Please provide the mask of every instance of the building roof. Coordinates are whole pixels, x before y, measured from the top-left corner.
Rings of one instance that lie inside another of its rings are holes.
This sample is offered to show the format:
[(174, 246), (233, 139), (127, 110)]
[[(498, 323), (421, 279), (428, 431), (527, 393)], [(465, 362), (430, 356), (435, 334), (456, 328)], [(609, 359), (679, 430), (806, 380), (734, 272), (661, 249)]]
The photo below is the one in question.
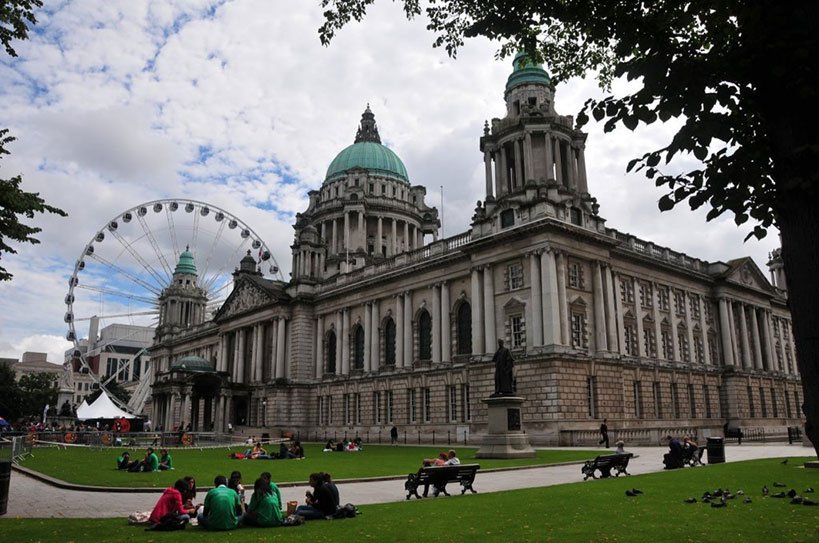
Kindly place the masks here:
[(549, 74), (545, 70), (542, 65), (530, 62), (525, 52), (518, 52), (514, 58), (513, 63), (513, 71), (509, 76), (507, 81), (505, 90), (507, 93), (516, 87), (526, 84), (539, 84), (549, 86), (551, 82)]
[(205, 372), (215, 372), (216, 370), (214, 364), (206, 359), (198, 356), (187, 356), (182, 358), (181, 358), (174, 362), (171, 367), (171, 371)]
[(175, 269), (174, 274), (184, 273), (185, 274), (197, 275), (197, 270), (194, 261), (193, 254), (189, 251), (189, 247), (186, 247), (186, 250), (181, 253)]
[(342, 150), (334, 159), (328, 168), (324, 183), (342, 176), (351, 170), (360, 169), (400, 180), (409, 184), (408, 174), (402, 161), (394, 152), (382, 144), (380, 138), (373, 114), (368, 105), (362, 116), (361, 122), (357, 131), (354, 144)]

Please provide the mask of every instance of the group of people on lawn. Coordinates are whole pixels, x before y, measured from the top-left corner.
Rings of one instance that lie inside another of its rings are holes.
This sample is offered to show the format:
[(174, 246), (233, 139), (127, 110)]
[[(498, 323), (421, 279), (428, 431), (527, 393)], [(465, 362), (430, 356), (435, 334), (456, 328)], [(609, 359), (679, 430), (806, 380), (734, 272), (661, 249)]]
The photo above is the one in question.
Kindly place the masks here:
[(149, 447), (145, 455), (142, 460), (131, 460), (129, 451), (123, 451), (116, 459), (118, 470), (124, 470), (130, 472), (154, 472), (164, 470), (173, 470), (173, 459), (167, 449), (160, 449), (161, 456), (158, 457), (153, 447)]
[(357, 435), (353, 440), (349, 440), (345, 437), (343, 441), (336, 442), (334, 439), (330, 439), (325, 445), (323, 452), (357, 452), (363, 450), (362, 439)]
[(238, 459), (304, 459), (304, 449), (299, 441), (295, 441), (289, 446), (284, 442), (280, 442), (278, 453), (271, 453), (262, 447), (261, 442), (248, 440), (247, 444), (254, 445), (242, 454), (232, 454), (230, 457)]
[(265, 527), (273, 527), (292, 524), (300, 524), (306, 520), (329, 519), (336, 518), (340, 509), (338, 488), (332, 481), (331, 474), (320, 472), (311, 474), (309, 478), (310, 491), (306, 492), (306, 503), (297, 507), (293, 511), (281, 510), (284, 505), (278, 486), (272, 481), (270, 472), (264, 472), (256, 479), (249, 503), (245, 501), (245, 490), (241, 481), (241, 473), (235, 470), (229, 478), (219, 474), (214, 480), (214, 488), (208, 491), (202, 504), (195, 504), (196, 486), (192, 477), (186, 477), (165, 490), (150, 515), (148, 530), (179, 529), (195, 517), (199, 525), (208, 530), (217, 531), (233, 530), (241, 525)]

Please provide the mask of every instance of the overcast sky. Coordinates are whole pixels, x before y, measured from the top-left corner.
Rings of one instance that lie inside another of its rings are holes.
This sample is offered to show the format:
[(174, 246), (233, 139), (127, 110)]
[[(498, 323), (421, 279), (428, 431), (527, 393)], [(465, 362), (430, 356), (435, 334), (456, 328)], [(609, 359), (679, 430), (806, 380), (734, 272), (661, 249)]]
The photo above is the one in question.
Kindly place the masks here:
[[(265, 240), (288, 277), (293, 216), (306, 208), (307, 191), (318, 188), (333, 157), (353, 140), (361, 112), (370, 103), (383, 141), (403, 159), (413, 183), (427, 186), (429, 203), (439, 206), (443, 186), (445, 237), (467, 230), (476, 201), (483, 198), (483, 165), (478, 143), (485, 120), (504, 115), (503, 91), (512, 60), (494, 60), (496, 46), (484, 40), (469, 40), (455, 61), (431, 46), (432, 38), (422, 21), (406, 22), (397, 3), (379, 1), (364, 22), (343, 29), (328, 49), (320, 45), (317, 33), (322, 18), (318, 0), (128, 1), (83, 0), (46, 3), (29, 41), (15, 43), (19, 58), (0, 57), (0, 122), (18, 138), (0, 164), (0, 176), (24, 175), (23, 187), (68, 212), (69, 217), (37, 216), (34, 222), (43, 228), (40, 245), (20, 245), (18, 254), (4, 256), (3, 265), (15, 275), (13, 282), (0, 284), (0, 356), (19, 358), (24, 351), (46, 351), (53, 362), (60, 362), (65, 347), (64, 298), (71, 273), (86, 244), (108, 221), (140, 203), (167, 198), (187, 198), (208, 202), (239, 217)], [(666, 143), (674, 122), (632, 132), (624, 128), (603, 135), (601, 125), (590, 124), (586, 152), (590, 192), (598, 198), (606, 225), (705, 260), (727, 260), (750, 254), (766, 274), (767, 253), (779, 243), (775, 231), (764, 241), (742, 243), (749, 227), (736, 228), (729, 216), (706, 224), (704, 213), (682, 208), (661, 214), (655, 205), (662, 192), (639, 174), (625, 175), (627, 161)], [(572, 80), (557, 87), (555, 103), (558, 113), (575, 115), (589, 97), (602, 95), (593, 80)]]

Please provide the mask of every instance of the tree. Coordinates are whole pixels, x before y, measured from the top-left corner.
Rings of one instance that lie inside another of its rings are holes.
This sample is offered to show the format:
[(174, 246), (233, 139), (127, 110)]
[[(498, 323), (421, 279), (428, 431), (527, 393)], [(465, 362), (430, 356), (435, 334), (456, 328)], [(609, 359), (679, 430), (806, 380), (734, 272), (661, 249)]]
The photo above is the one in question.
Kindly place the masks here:
[(8, 421), (13, 422), (20, 418), (19, 401), (20, 403), (19, 390), (15, 378), (14, 372), (11, 367), (5, 364), (0, 364), (0, 415)]
[(45, 405), (56, 408), (57, 396), (57, 376), (52, 373), (44, 373), (39, 373), (24, 375), (20, 378), (17, 384), (19, 391), (19, 412), (20, 416), (41, 416)]
[[(535, 62), (546, 61), (556, 81), (593, 73), (606, 91), (615, 78), (624, 77), (638, 84), (634, 93), (587, 101), (577, 118), (581, 127), (592, 115), (609, 132), (621, 125), (633, 131), (638, 126), (679, 117), (683, 124), (667, 145), (628, 162), (627, 170), (640, 170), (668, 191), (658, 202), (663, 211), (686, 201), (693, 210), (708, 204), (708, 221), (730, 211), (738, 226), (753, 221), (749, 236), (763, 237), (772, 225), (780, 230), (799, 368), (804, 390), (805, 431), (819, 453), (819, 297), (819, 283), (812, 278), (819, 266), (819, 145), (816, 134), (819, 43), (819, 8), (815, 2), (767, 0), (661, 0), (654, 2), (611, 2), (607, 0), (428, 0), (425, 12), (429, 29), (436, 34), (433, 46), (443, 46), (452, 57), (468, 37), (483, 36), (500, 43), (499, 56), (521, 49)], [(362, 20), (373, 0), (322, 0), (326, 19), (318, 32), (325, 45), (346, 23)], [(422, 13), (419, 0), (403, 0), (404, 11), (410, 19)], [(700, 164), (689, 172), (672, 160), (692, 154)]]
[[(34, 217), (34, 213), (54, 213), (66, 217), (65, 211), (46, 204), (39, 194), (26, 192), (21, 189), (22, 177), (18, 175), (8, 179), (0, 179), (0, 259), (4, 253), (14, 254), (18, 252), (7, 241), (36, 244), (40, 241), (32, 236), (42, 230), (20, 222), (18, 216), (23, 215), (30, 219)], [(11, 44), (12, 39), (24, 40), (28, 38), (28, 26), (37, 23), (33, 10), (42, 6), (41, 0), (3, 0), (0, 4), (0, 41), (9, 55), (16, 58), (17, 54)], [(5, 147), (16, 139), (9, 134), (9, 129), (0, 129), (0, 159), (9, 153)], [(9, 280), (14, 276), (0, 265), (0, 281)]]

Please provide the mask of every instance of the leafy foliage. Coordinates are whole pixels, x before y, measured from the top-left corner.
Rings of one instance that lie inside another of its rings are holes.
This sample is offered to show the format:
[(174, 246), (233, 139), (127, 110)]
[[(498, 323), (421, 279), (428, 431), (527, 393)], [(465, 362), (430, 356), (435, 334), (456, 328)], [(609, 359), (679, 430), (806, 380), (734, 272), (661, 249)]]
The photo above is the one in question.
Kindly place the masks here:
[(11, 367), (5, 364), (0, 364), (0, 416), (11, 422), (20, 417), (19, 406), (20, 395), (19, 394), (19, 389), (15, 380), (15, 375)]
[(57, 375), (50, 373), (36, 373), (22, 376), (17, 383), (19, 403), (18, 402), (19, 416), (23, 417), (30, 416), (37, 416), (41, 415), (46, 404), (52, 407), (56, 407), (57, 395), (58, 391), (56, 387), (57, 379)]
[(8, 55), (15, 57), (17, 56), (16, 52), (11, 45), (11, 41), (14, 39), (24, 40), (28, 38), (28, 26), (36, 24), (36, 20), (33, 9), (42, 7), (42, 0), (3, 0), (0, 4), (0, 40)]

